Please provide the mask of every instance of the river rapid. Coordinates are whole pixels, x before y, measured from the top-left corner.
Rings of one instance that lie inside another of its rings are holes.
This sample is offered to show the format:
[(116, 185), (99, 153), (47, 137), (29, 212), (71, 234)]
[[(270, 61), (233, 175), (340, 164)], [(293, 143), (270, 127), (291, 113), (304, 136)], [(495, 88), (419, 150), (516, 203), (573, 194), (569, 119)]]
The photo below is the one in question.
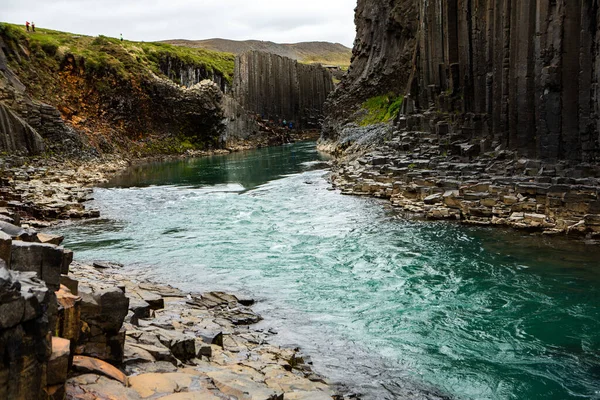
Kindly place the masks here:
[(600, 399), (600, 251), (597, 246), (571, 241), (538, 237), (513, 231), (466, 227), (451, 223), (418, 222), (401, 218), (383, 202), (374, 199), (343, 196), (328, 184), (322, 160), (312, 142), (204, 158), (138, 166), (95, 191), (93, 205), (101, 210), (102, 218), (53, 228), (53, 232), (66, 235), (66, 243), (81, 261), (105, 260), (123, 263), (128, 273), (192, 291), (219, 290), (250, 295), (259, 301), (254, 308), (266, 318), (258, 327), (278, 332), (273, 341), (285, 345), (298, 345), (311, 355), (317, 371), (370, 399), (428, 398), (433, 391), (458, 399)]

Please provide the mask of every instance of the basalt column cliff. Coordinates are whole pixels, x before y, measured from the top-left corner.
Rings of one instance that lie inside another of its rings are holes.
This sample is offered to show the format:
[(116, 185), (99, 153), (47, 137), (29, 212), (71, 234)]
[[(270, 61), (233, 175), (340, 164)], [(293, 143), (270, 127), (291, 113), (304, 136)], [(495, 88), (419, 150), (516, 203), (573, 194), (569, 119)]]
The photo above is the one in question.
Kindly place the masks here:
[(342, 156), (331, 178), (334, 184), (347, 193), (366, 194), (387, 198), (401, 210), (430, 219), (457, 219), (469, 224), (486, 225), (506, 225), (522, 229), (541, 230), (548, 234), (573, 233), (600, 238), (600, 108), (599, 89), (600, 59), (598, 55), (600, 40), (598, 1), (535, 0), (451, 0), (439, 1), (411, 0), (373, 1), (359, 0), (356, 15), (357, 34), (351, 68), (337, 89), (328, 99), (321, 148)]
[(323, 110), (323, 105), (329, 94), (333, 89), (333, 80), (330, 72), (319, 65), (307, 65), (299, 63), (295, 60), (273, 54), (255, 51), (251, 51), (237, 57), (236, 61), (234, 81), (234, 97), (249, 111), (270, 119), (282, 119), (295, 122), (296, 126), (303, 129), (320, 128)]
[[(580, 1), (550, 0), (525, 1), (513, 0), (450, 0), (444, 1), (402, 0), (374, 2), (359, 0), (357, 12), (357, 37), (352, 68), (347, 79), (331, 102), (334, 110), (338, 101), (356, 105), (378, 92), (391, 90), (406, 96), (404, 110), (408, 112), (433, 109), (439, 112), (454, 114), (451, 122), (457, 130), (470, 131), (485, 141), (484, 149), (501, 145), (518, 151), (524, 156), (545, 159), (564, 159), (583, 162), (597, 160), (600, 155), (598, 86), (599, 70), (598, 45), (600, 41), (598, 26), (598, 2), (591, 0)], [(329, 126), (348, 116), (332, 110)]]

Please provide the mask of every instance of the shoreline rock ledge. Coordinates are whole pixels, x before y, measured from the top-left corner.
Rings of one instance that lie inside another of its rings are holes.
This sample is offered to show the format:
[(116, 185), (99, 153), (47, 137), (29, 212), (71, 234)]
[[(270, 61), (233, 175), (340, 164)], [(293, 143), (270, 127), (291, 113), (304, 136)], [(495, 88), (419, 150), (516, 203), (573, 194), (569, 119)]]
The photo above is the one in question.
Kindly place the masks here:
[(119, 264), (98, 263), (94, 266), (73, 262), (73, 253), (61, 246), (62, 238), (35, 232), (5, 222), (0, 227), (0, 399), (23, 400), (159, 399), (172, 400), (200, 399), (205, 400), (302, 400), (349, 399), (357, 396), (339, 394), (333, 386), (315, 372), (298, 349), (288, 349), (269, 344), (270, 332), (251, 327), (262, 318), (250, 308), (253, 301), (222, 292), (202, 293), (187, 293), (170, 286), (137, 280), (121, 270)]

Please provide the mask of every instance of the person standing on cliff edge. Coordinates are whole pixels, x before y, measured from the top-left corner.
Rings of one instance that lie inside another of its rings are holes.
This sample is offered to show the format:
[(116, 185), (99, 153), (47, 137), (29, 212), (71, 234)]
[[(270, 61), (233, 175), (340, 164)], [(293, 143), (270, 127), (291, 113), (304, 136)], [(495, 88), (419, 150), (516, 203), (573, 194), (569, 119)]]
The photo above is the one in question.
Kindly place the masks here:
[(26, 31), (29, 32), (30, 30), (30, 25), (29, 21), (26, 21)]
[(123, 42), (124, 38), (123, 40), (123, 35), (121, 32), (120, 37), (120, 41)]
[(35, 32), (35, 23), (33, 21), (31, 22), (32, 32)]

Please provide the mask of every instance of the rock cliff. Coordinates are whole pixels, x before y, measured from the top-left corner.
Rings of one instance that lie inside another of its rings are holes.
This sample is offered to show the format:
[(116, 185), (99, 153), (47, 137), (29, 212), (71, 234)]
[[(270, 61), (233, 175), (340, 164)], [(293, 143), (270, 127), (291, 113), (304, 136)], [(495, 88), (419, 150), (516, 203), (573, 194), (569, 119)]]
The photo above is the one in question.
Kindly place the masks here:
[(572, 3), (565, 0), (540, 0), (533, 2), (510, 0), (453, 0), (441, 1), (409, 0), (373, 1), (359, 0), (356, 12), (357, 36), (350, 70), (328, 101), (321, 146), (342, 156), (331, 177), (334, 185), (345, 192), (386, 198), (401, 211), (429, 219), (450, 219), (476, 225), (499, 225), (553, 234), (574, 234), (600, 239), (600, 121), (598, 87), (600, 30), (598, 24), (599, 9), (597, 0)]
[(119, 153), (138, 155), (177, 151), (180, 143), (199, 148), (214, 148), (220, 146), (219, 139), (223, 131), (223, 113), (221, 102), (233, 69), (233, 56), (209, 53), (203, 50), (178, 50), (165, 45), (140, 44), (134, 45), (103, 37), (93, 38), (46, 30), (26, 35), (21, 28), (0, 23), (0, 144), (0, 151), (29, 155), (40, 154), (45, 150), (70, 157), (93, 156), (103, 153)]
[(281, 119), (294, 122), (297, 127), (304, 129), (319, 128), (323, 111), (323, 104), (334, 87), (331, 73), (319, 65), (309, 65), (301, 64), (294, 60), (273, 54), (252, 51), (243, 54), (236, 58), (234, 81), (234, 96), (244, 108), (251, 112), (273, 120)]
[(356, 12), (357, 36), (352, 66), (348, 75), (331, 99), (325, 133), (326, 137), (336, 137), (340, 131), (340, 123), (350, 121), (362, 102), (371, 97), (392, 91), (406, 96), (404, 107), (405, 113), (431, 111), (445, 114), (451, 130), (484, 141), (484, 149), (499, 147), (515, 150), (528, 157), (579, 162), (597, 161), (600, 156), (598, 85), (598, 46), (600, 42), (598, 22), (598, 2), (592, 1), (571, 3), (564, 0), (540, 0), (536, 2), (525, 2), (514, 0), (452, 0), (436, 2), (422, 0), (360, 1)]

